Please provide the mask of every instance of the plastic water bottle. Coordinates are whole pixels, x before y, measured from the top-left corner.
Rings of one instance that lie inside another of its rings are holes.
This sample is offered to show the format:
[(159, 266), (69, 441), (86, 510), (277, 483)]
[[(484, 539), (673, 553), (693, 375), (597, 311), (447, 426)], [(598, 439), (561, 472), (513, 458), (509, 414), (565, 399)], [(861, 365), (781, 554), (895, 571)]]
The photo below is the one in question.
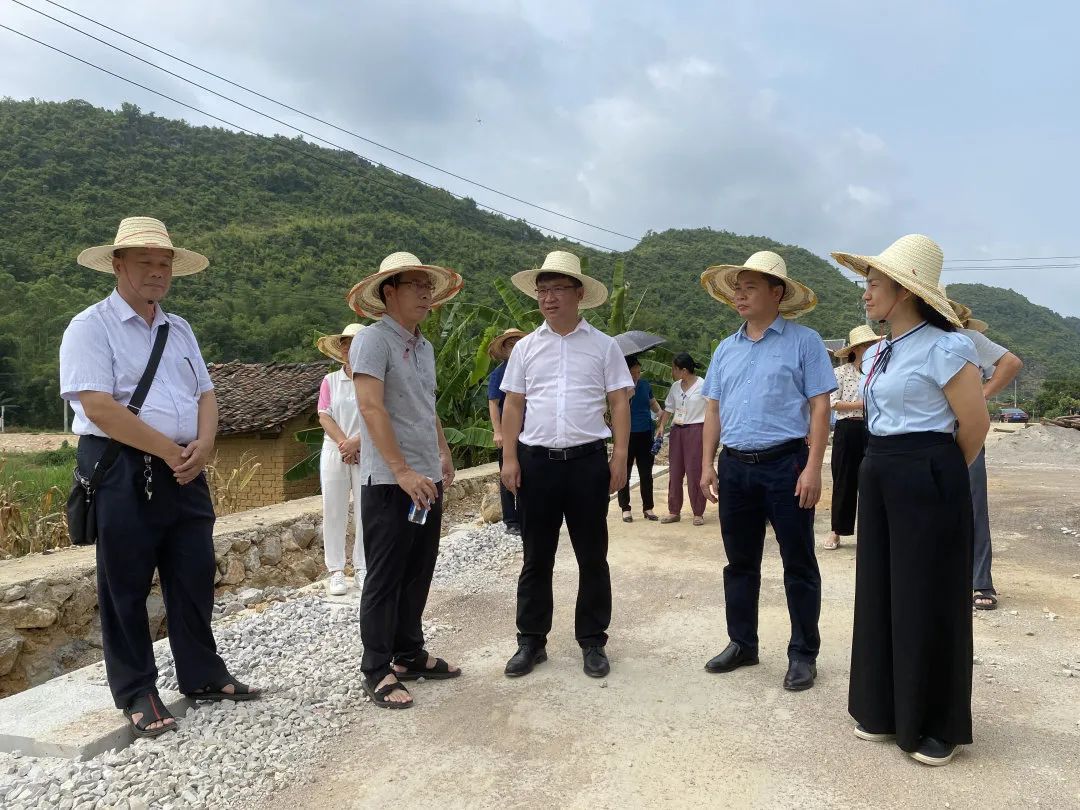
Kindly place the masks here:
[(419, 508), (415, 502), (410, 504), (408, 515), (408, 521), (415, 524), (424, 525), (426, 522), (430, 509), (428, 508), (420, 507)]

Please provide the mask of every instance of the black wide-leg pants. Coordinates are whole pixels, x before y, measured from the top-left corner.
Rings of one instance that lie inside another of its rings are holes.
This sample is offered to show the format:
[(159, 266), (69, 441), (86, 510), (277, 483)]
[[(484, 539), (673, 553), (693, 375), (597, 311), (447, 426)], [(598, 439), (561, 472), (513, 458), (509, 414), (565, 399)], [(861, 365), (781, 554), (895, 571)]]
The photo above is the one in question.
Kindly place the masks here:
[(540, 647), (545, 646), (552, 624), (553, 602), (552, 576), (560, 532), (564, 517), (579, 569), (579, 581), (575, 618), (575, 637), (581, 647), (605, 646), (612, 609), (610, 573), (607, 561), (608, 540), (607, 519), (610, 477), (607, 457), (602, 442), (595, 452), (566, 461), (551, 460), (543, 453), (523, 445), (519, 446), (521, 485), (518, 502), (521, 512), (524, 559), (517, 590), (517, 622), (519, 643)]
[(916, 750), (922, 737), (931, 736), (952, 744), (971, 743), (972, 641), (971, 579), (973, 538), (973, 521), (967, 466), (958, 445), (948, 433), (918, 433), (892, 437), (871, 437), (860, 475), (855, 605), (848, 711), (857, 722), (873, 733), (896, 733), (898, 747), (909, 752)]
[[(180, 691), (190, 692), (224, 682), (229, 672), (217, 652), (211, 625), (214, 591), (215, 561), (212, 536), (215, 517), (207, 483), (203, 474), (187, 485), (179, 486), (166, 462), (150, 456), (152, 499), (146, 498), (146, 455), (132, 448), (123, 448), (94, 494), (98, 537), (96, 549), (98, 596), (106, 674), (116, 707), (125, 709), (138, 697), (155, 691), (157, 675), (146, 605), (156, 567), (158, 571), (167, 618), (167, 625)], [(80, 471), (88, 478), (108, 441), (91, 435), (80, 438), (77, 455)]]
[(439, 497), (431, 506), (425, 524), (410, 523), (407, 515), (413, 500), (399, 485), (366, 484), (361, 487), (361, 518), (363, 522), (363, 541), (367, 567), (360, 607), (360, 626), (363, 649), (361, 668), (367, 678), (376, 684), (389, 673), (393, 661), (412, 661), (424, 648), (422, 620), (438, 555), (443, 504), (443, 488), (441, 482), (437, 486)]
[(831, 530), (839, 535), (848, 536), (854, 534), (857, 514), (858, 472), (864, 456), (868, 436), (863, 419), (846, 418), (837, 420), (834, 430), (831, 457), (831, 470), (833, 486), (831, 500)]

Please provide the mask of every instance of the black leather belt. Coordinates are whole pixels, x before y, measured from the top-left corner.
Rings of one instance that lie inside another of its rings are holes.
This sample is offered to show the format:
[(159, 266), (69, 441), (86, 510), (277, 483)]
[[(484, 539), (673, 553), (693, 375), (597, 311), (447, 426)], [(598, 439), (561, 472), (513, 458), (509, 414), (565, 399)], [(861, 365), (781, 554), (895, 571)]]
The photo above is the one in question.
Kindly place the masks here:
[(605, 443), (602, 439), (585, 444), (568, 448), (549, 448), (519, 444), (519, 450), (535, 456), (542, 456), (553, 461), (567, 461), (605, 451)]
[(741, 451), (733, 448), (725, 447), (723, 452), (744, 463), (755, 464), (771, 461), (794, 453), (807, 447), (806, 441), (802, 439), (794, 439), (785, 443), (761, 450), (750, 452)]

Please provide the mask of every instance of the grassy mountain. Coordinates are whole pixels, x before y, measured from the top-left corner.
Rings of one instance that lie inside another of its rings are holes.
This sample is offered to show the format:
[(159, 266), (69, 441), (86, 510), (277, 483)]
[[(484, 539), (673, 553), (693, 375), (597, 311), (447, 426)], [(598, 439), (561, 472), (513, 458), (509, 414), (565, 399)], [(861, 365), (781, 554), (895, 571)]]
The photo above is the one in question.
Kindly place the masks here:
[[(741, 263), (750, 253), (767, 247), (784, 255), (791, 273), (814, 288), (823, 303), (803, 321), (827, 337), (841, 337), (862, 318), (858, 289), (826, 261), (798, 247), (780, 245), (768, 239), (702, 229), (649, 233), (632, 251), (612, 256), (547, 236), (522, 223), (487, 214), (473, 204), (390, 173), (352, 155), (281, 137), (267, 139), (146, 115), (130, 104), (109, 112), (76, 100), (60, 104), (3, 100), (0, 111), (0, 402), (16, 407), (11, 417), (21, 424), (58, 426), (57, 351), (61, 334), (71, 315), (109, 292), (111, 277), (76, 266), (74, 258), (82, 248), (110, 240), (121, 217), (140, 214), (163, 218), (178, 243), (209, 255), (211, 270), (176, 282), (166, 307), (191, 319), (208, 361), (298, 360), (317, 356), (312, 346), (315, 332), (335, 330), (353, 318), (343, 300), (344, 292), (392, 250), (408, 249), (426, 260), (458, 268), (467, 281), (462, 299), (502, 307), (491, 280), (537, 264), (548, 250), (564, 247), (590, 258), (590, 272), (608, 282), (616, 259), (624, 258), (632, 308), (644, 296), (635, 326), (668, 335), (672, 350), (687, 349), (704, 361), (711, 343), (737, 326), (736, 315), (704, 293), (697, 279), (704, 266), (719, 262)], [(957, 285), (950, 291), (1003, 331), (993, 333), (1024, 356), (1033, 372), (1051, 376), (1076, 368), (1080, 333), (1058, 316), (1014, 294), (992, 288)]]

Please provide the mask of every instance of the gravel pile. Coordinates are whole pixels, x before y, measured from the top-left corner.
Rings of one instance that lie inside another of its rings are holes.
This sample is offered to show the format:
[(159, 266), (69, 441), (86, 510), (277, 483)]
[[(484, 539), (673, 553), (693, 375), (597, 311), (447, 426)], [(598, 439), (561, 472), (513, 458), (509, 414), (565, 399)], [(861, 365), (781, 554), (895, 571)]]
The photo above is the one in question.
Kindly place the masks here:
[(987, 456), (989, 460), (1001, 464), (1036, 464), (1067, 465), (1080, 464), (1080, 430), (1044, 424), (1036, 424), (1012, 433), (996, 433), (991, 425), (991, 433), (987, 441)]
[[(82, 762), (0, 755), (0, 804), (5, 810), (119, 808), (210, 808), (260, 805), (258, 800), (289, 783), (313, 781), (304, 763), (321, 760), (320, 745), (370, 719), (365, 709), (359, 664), (362, 651), (355, 608), (327, 603), (318, 593), (293, 596), (278, 588), (260, 592), (250, 588), (222, 600), (214, 610), (223, 615), (253, 605), (256, 613), (244, 613), (216, 625), (215, 632), (223, 656), (240, 679), (266, 688), (263, 700), (246, 703), (205, 704), (186, 713), (178, 731)], [(435, 581), (441, 585), (480, 586), (485, 576), (520, 548), (520, 541), (497, 525), (454, 532), (444, 537)], [(176, 690), (173, 661), (170, 653), (159, 660), (159, 688)], [(425, 634), (432, 638), (451, 628), (425, 622)]]

